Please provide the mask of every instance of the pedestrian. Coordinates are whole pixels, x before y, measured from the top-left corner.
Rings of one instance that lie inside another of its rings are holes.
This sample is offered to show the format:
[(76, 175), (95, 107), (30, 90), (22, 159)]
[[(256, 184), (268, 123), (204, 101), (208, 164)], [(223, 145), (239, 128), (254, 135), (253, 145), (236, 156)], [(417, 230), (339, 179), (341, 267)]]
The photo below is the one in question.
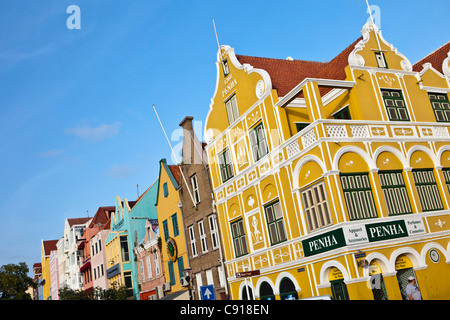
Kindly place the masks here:
[(408, 278), (408, 284), (405, 289), (407, 296), (409, 300), (422, 300), (420, 289), (419, 287), (414, 284), (416, 284), (416, 280), (415, 277), (411, 276), (409, 277)]

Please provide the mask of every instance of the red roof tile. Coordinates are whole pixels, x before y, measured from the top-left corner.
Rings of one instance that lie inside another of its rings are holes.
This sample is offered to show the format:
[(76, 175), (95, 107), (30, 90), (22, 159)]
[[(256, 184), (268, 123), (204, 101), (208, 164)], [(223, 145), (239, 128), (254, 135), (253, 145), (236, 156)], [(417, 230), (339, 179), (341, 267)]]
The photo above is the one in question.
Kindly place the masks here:
[(277, 90), (278, 94), (280, 97), (284, 96), (306, 77), (311, 77), (327, 64), (326, 63), (314, 61), (294, 60), (288, 60), (268, 58), (257, 57), (241, 55), (235, 55), (241, 64), (249, 64), (255, 68), (262, 69), (269, 73), (272, 83), (272, 87)]
[(450, 41), (445, 44), (428, 55), (413, 65), (413, 71), (420, 72), (423, 68), (423, 64), (428, 63), (432, 63), (430, 64), (434, 67), (433, 68), (442, 73), (443, 73), (442, 65), (444, 60), (449, 56), (447, 55), (450, 50)]
[(69, 226), (78, 225), (83, 224), (90, 220), (92, 218), (68, 218), (67, 221), (68, 219)]
[(168, 165), (169, 168), (173, 176), (178, 184), (179, 186), (180, 182), (181, 174), (180, 169), (178, 165)]
[(43, 244), (45, 256), (49, 256), (51, 251), (53, 250), (57, 250), (57, 249), (56, 245), (59, 240), (46, 240), (48, 241), (43, 241)]
[(102, 207), (99, 207), (89, 226), (91, 228), (95, 226), (100, 223), (102, 225), (106, 223), (110, 217), (111, 216), (111, 212), (114, 212), (115, 210), (115, 206), (106, 206)]

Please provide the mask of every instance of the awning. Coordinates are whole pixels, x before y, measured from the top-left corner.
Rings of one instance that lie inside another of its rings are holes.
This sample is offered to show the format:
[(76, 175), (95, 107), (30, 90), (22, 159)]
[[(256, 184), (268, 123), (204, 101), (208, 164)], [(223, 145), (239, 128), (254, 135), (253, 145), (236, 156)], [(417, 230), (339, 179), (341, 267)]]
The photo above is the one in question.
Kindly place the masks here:
[(81, 272), (85, 270), (86, 270), (86, 269), (91, 267), (91, 262), (90, 260), (88, 261), (81, 266), (80, 269)]
[(85, 240), (84, 240), (80, 242), (78, 246), (78, 250), (80, 250), (84, 248), (85, 246)]
[(187, 290), (181, 290), (183, 291), (178, 291), (165, 296), (160, 299), (161, 300), (189, 300), (189, 291)]

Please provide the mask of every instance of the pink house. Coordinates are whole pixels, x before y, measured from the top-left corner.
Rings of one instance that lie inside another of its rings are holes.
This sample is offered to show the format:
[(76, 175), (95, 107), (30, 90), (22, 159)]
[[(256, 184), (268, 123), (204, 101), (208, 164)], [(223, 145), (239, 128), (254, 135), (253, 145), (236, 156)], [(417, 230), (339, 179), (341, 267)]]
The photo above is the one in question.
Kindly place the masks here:
[(146, 223), (146, 234), (142, 242), (135, 247), (135, 252), (137, 261), (138, 277), (141, 290), (140, 293), (140, 300), (156, 300), (161, 298), (164, 296), (162, 286), (165, 281), (164, 278), (164, 271), (162, 263), (162, 259), (161, 250), (158, 245), (159, 231), (157, 219), (149, 219)]

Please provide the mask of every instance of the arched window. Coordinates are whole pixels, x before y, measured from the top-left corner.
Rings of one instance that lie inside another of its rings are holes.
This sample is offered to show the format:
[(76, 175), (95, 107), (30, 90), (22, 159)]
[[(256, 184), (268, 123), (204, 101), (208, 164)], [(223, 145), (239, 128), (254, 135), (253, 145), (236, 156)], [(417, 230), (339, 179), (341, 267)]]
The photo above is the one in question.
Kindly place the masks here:
[(272, 286), (267, 282), (266, 281), (262, 283), (260, 287), (260, 299), (263, 300), (275, 300), (275, 297)]
[(281, 300), (296, 300), (298, 299), (298, 295), (294, 284), (291, 279), (290, 279), (286, 277), (281, 280), (280, 285), (280, 296)]

